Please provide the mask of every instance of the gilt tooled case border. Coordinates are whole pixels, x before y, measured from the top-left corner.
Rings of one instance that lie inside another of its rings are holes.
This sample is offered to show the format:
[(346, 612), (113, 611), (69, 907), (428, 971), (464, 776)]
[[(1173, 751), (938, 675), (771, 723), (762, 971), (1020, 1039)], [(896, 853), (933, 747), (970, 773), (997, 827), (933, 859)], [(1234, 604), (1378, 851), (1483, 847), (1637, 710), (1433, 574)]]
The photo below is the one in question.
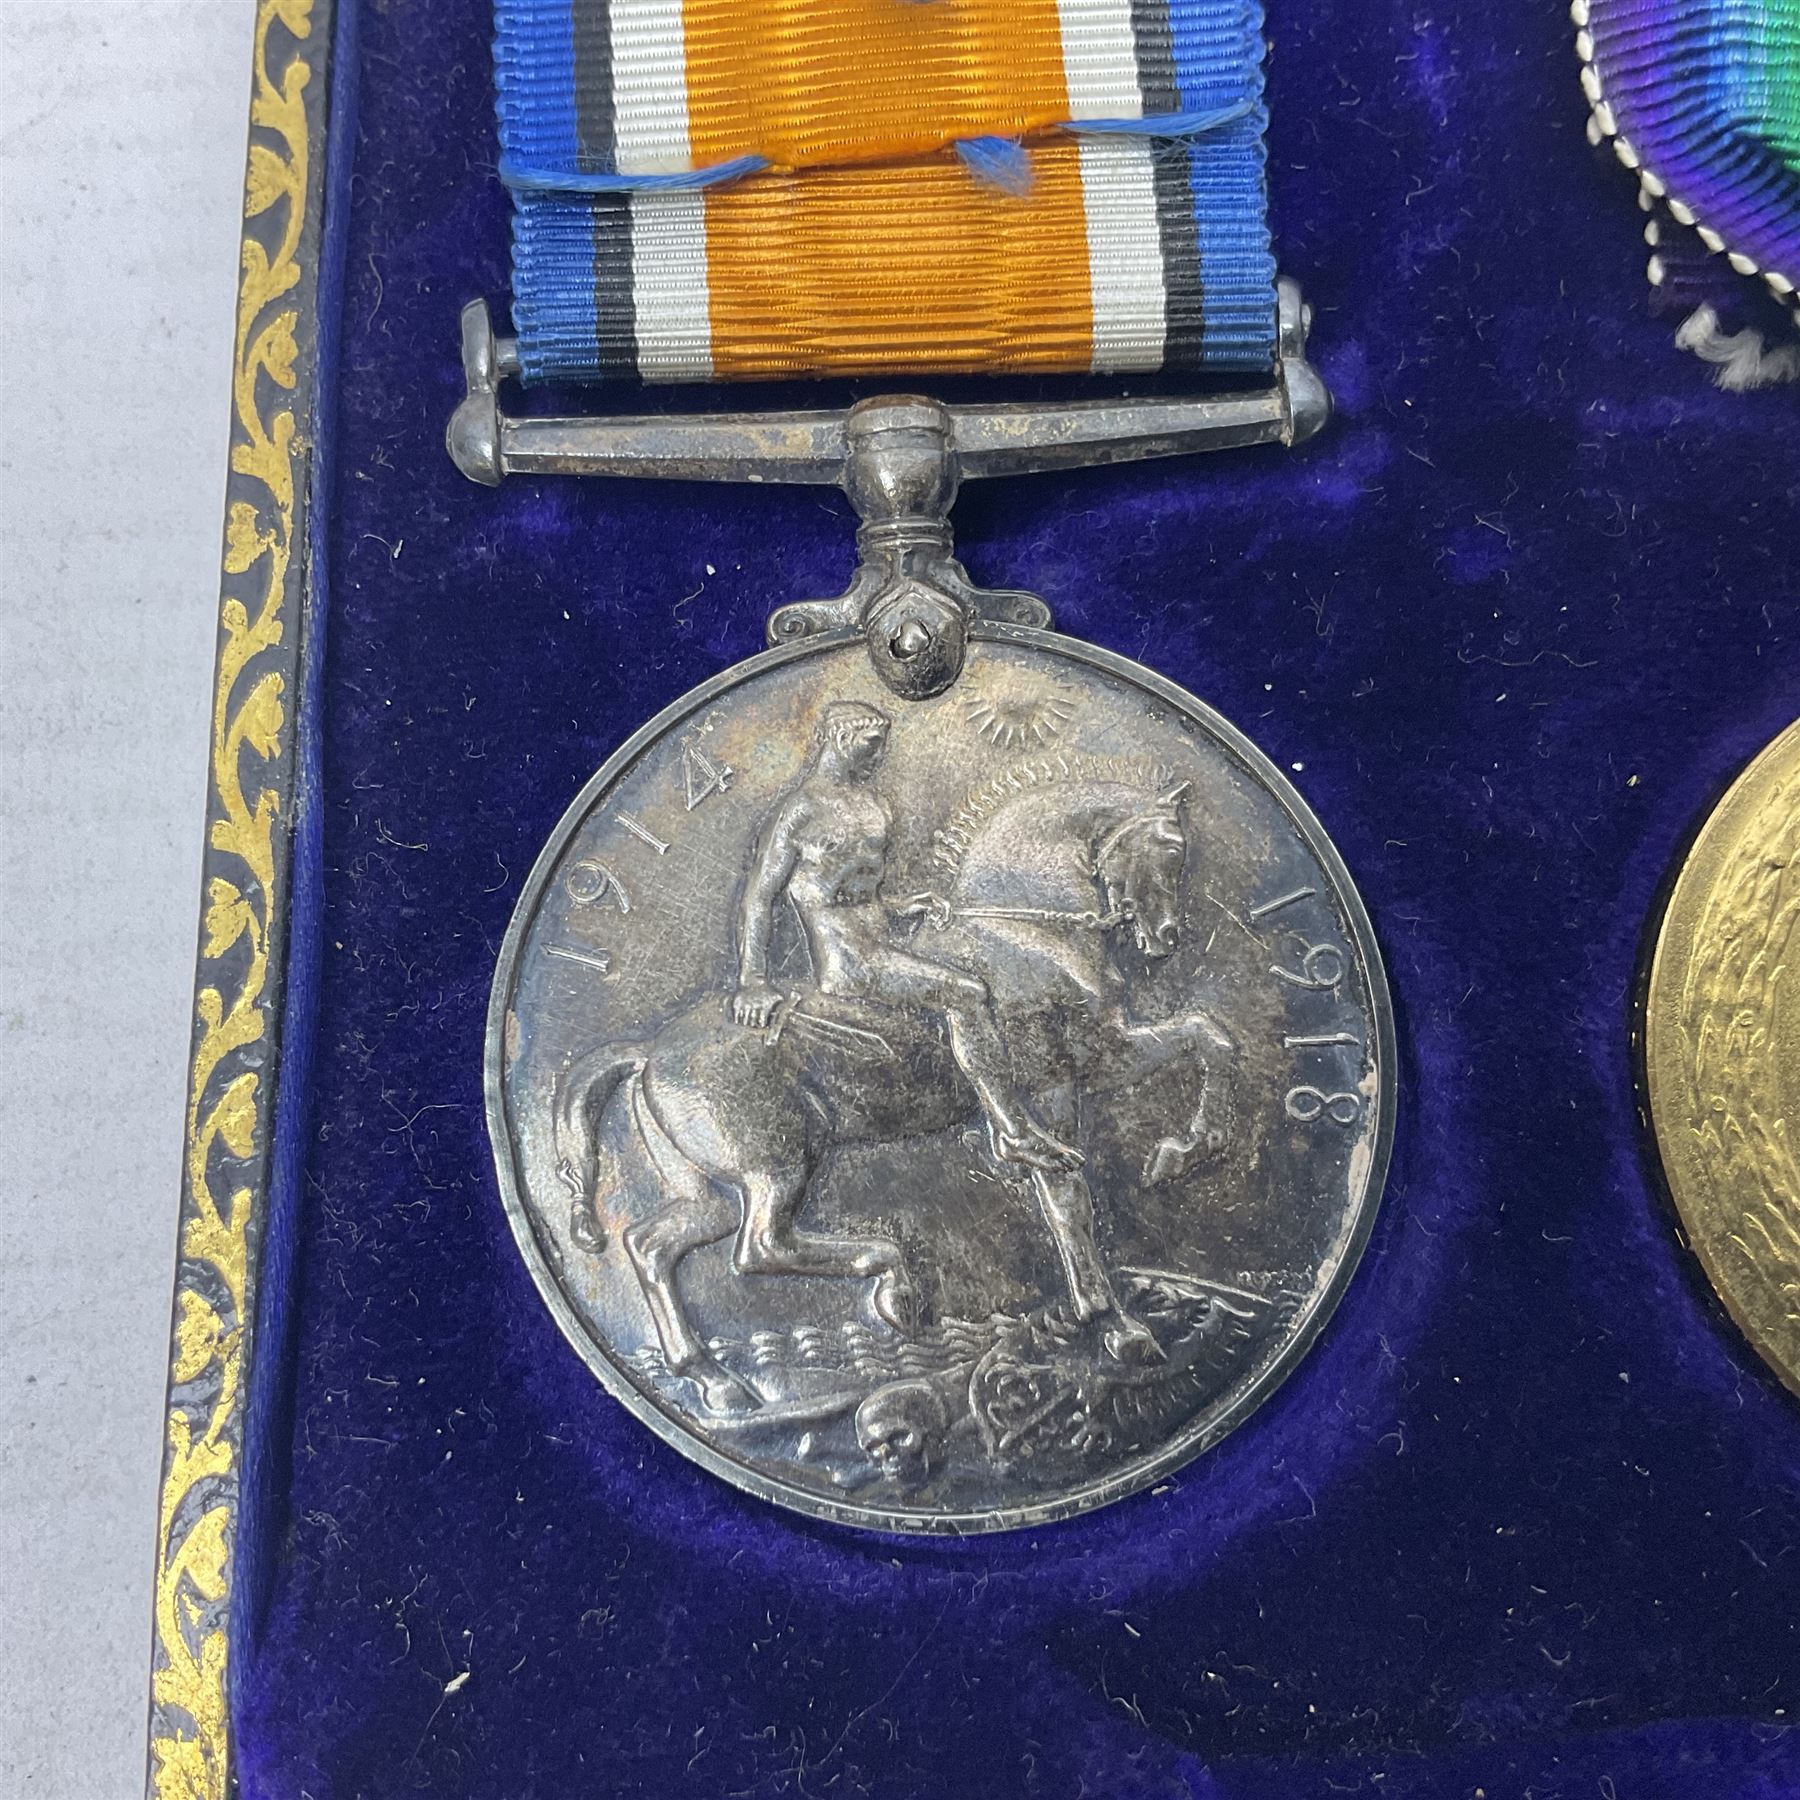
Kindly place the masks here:
[(279, 1117), (305, 1058), (283, 1052), (304, 1036), (303, 993), (310, 985), (307, 932), (289, 927), (309, 859), (307, 691), (323, 611), (312, 552), (311, 506), (320, 438), (321, 288), (333, 28), (348, 0), (256, 0), (242, 242), (231, 373), (232, 415), (216, 674), (211, 708), (206, 839), (155, 1576), (147, 1787), (151, 1800), (224, 1800), (235, 1791), (229, 1687), (248, 1575), (238, 1551), (249, 1493), (246, 1424), (261, 1376), (257, 1346), (280, 1329), (268, 1227), (282, 1184)]

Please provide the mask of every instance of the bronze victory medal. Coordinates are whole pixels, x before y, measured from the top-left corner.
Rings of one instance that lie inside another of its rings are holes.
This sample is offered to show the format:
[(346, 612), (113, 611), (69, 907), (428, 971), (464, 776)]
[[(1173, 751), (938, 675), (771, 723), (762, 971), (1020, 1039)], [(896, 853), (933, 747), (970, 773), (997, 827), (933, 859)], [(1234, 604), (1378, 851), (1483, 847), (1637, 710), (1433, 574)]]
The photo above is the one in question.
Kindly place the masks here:
[(1790, 975), (1800, 900), (1800, 723), (1776, 738), (1743, 773), (1705, 824), (1677, 878), (1654, 953), (1646, 1005), (1645, 1040), (1647, 1085), (1657, 1144), (1682, 1224), (1709, 1278), (1738, 1326), (1789, 1387), (1800, 1393), (1800, 1170), (1789, 1122), (1800, 1122), (1800, 996)]
[(1325, 834), (1268, 759), (1201, 703), (1135, 664), (1043, 630), (977, 624), (960, 680), (927, 699), (897, 699), (856, 636), (805, 640), (727, 671), (646, 726), (589, 782), (532, 871), (502, 952), (490, 1016), (486, 1090), (501, 1185), (520, 1250), (565, 1334), (614, 1396), (688, 1457), (750, 1491), (799, 1510), (881, 1530), (967, 1532), (1036, 1523), (1084, 1511), (1143, 1487), (1232, 1430), (1294, 1367), (1336, 1303), (1369, 1236), (1394, 1120), (1392, 1025), (1384, 977), (1363, 908)]

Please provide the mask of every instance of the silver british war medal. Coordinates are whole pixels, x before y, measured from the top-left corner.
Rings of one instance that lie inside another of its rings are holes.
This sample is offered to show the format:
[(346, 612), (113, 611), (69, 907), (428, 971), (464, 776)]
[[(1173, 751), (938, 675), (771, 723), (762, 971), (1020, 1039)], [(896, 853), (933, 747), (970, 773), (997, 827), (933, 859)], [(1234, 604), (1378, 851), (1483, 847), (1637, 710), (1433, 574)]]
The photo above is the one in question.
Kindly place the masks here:
[(501, 953), (490, 1012), (486, 1088), (501, 1190), (522, 1253), (561, 1330), (612, 1394), (686, 1456), (753, 1493), (809, 1513), (883, 1530), (962, 1533), (1039, 1523), (1091, 1509), (1151, 1484), (1237, 1426), (1290, 1372), (1326, 1321), (1366, 1244), (1383, 1180), (1394, 1113), (1392, 1014), (1365, 910), (1325, 832), (1271, 761), (1201, 701), (1132, 661), (1054, 633), (1036, 595), (977, 589), (954, 558), (947, 514), (960, 481), (1229, 447), (1299, 443), (1326, 423), (1330, 403), (1305, 354), (1305, 310), (1284, 283), (1279, 374), (1267, 390), (1212, 399), (967, 407), (897, 396), (838, 413), (637, 418), (509, 418), (497, 399), (513, 353), (476, 304), (464, 316), (467, 395), (449, 431), (455, 461), (473, 479), (572, 474), (841, 484), (861, 518), (859, 569), (843, 597), (785, 604), (769, 620), (770, 649), (680, 698), (615, 752), (576, 798), (529, 876)]
[[(515, 198), (514, 338), (497, 338), (482, 302), (462, 314), (465, 395), (448, 429), (449, 452), (471, 480), (584, 476), (838, 485), (859, 517), (857, 570), (843, 595), (779, 605), (763, 652), (676, 701), (613, 753), (574, 801), (526, 880), (501, 951), (489, 1016), (485, 1090), (500, 1189), (521, 1253), (566, 1338), (616, 1399), (683, 1454), (747, 1491), (803, 1512), (880, 1530), (969, 1534), (1086, 1512), (1153, 1483), (1239, 1425), (1303, 1357), (1353, 1275), (1380, 1196), (1394, 1118), (1392, 1015), (1370, 924), (1330, 840), (1276, 767), (1204, 703), (1134, 662), (1055, 633), (1042, 598), (975, 586), (954, 555), (949, 513), (961, 482), (1309, 439), (1329, 418), (1297, 289), (1275, 281), (1265, 213), (1260, 9), (1241, 0), (1113, 0), (1008, 13), (981, 0), (788, 9), (790, 30), (765, 41), (723, 0), (498, 0), (501, 170)], [(832, 410), (558, 417), (509, 415), (499, 392), (511, 378), (693, 380), (902, 367), (1232, 374), (1261, 384), (1203, 396), (953, 405), (902, 393)]]

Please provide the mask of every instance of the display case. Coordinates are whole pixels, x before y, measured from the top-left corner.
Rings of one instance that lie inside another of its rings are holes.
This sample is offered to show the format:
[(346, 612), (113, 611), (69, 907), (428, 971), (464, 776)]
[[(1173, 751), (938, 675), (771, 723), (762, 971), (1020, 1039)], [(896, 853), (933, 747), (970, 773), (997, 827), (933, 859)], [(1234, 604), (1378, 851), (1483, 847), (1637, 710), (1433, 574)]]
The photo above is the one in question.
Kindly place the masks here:
[(1304, 279), (1336, 422), (1290, 458), (1251, 453), (983, 484), (959, 508), (960, 552), (978, 580), (1044, 594), (1066, 630), (1156, 665), (1255, 734), (1329, 829), (1366, 898), (1394, 992), (1401, 1096), (1389, 1189), (1360, 1270), (1312, 1355), (1245, 1427), (1150, 1490), (1081, 1519), (961, 1541), (886, 1537), (780, 1511), (685, 1460), (607, 1395), (543, 1307), (507, 1226), (483, 1113), (483, 1029), (500, 945), (536, 852), (590, 774), (647, 716), (757, 648), (776, 604), (843, 589), (853, 561), (847, 507), (811, 489), (531, 480), (473, 486), (445, 454), (464, 303), (507, 296), (508, 202), (496, 175), (489, 0), (259, 0), (193, 1058), (156, 1587), (150, 1791), (248, 1800), (801, 1795), (1444, 1799), (1448, 1795), (1751, 1799), (1800, 1789), (1795, 1661), (1800, 1415), (1712, 1299), (1660, 1193), (1637, 1094), (1636, 987), (1666, 875), (1715, 796), (1800, 706), (1794, 394), (1720, 392), (1644, 307), (1631, 183), (1590, 145), (1571, 34), (1555, 11), (1340, 0), (1272, 11), (1272, 218), (1283, 269)]

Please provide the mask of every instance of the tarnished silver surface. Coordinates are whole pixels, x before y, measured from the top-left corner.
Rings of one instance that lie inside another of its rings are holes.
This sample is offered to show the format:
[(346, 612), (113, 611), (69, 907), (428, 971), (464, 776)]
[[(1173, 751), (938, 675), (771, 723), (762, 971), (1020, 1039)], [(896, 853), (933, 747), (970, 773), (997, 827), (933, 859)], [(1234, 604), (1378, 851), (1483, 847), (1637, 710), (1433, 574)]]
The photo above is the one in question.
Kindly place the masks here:
[(1337, 1301), (1367, 1238), (1392, 1136), (1392, 1032), (1384, 980), (1364, 913), (1330, 843), (1272, 764), (1200, 703), (1134, 664), (1053, 634), (975, 619), (961, 678), (934, 698), (896, 700), (859, 635), (806, 639), (728, 671), (642, 729), (587, 786), (532, 871), (501, 956), (490, 1018), (487, 1097), (502, 1189), (520, 1248), (567, 1337), (620, 1401), (689, 1457), (764, 1498), (856, 1525), (967, 1533), (1043, 1521), (1092, 1508), (1150, 1483), (1233, 1428), (1291, 1370)]

